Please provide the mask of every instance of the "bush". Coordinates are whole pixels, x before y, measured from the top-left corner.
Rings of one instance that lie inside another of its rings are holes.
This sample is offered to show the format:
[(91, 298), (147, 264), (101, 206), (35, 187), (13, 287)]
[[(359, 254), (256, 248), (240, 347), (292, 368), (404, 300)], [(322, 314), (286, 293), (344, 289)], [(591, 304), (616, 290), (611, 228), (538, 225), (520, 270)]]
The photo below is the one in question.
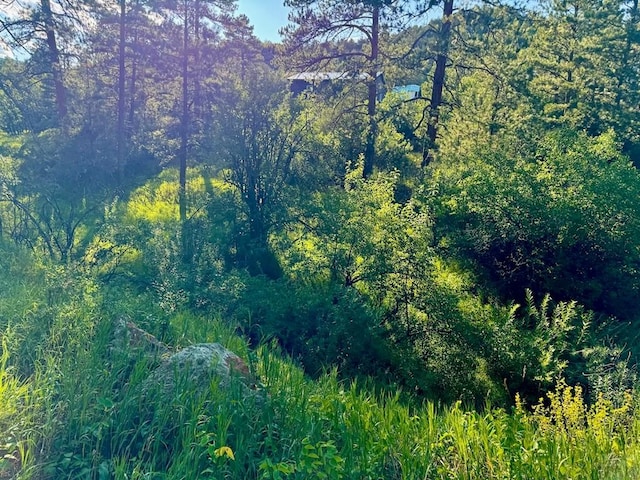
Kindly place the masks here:
[(553, 131), (539, 141), (535, 154), (516, 152), (496, 142), (450, 164), (445, 161), (434, 169), (435, 187), (427, 199), (436, 214), (435, 229), (438, 244), (446, 252), (472, 264), (482, 281), (486, 280), (503, 300), (516, 299), (521, 302), (527, 287), (539, 294), (550, 293), (554, 299), (565, 301), (575, 300), (593, 310), (627, 319), (633, 319), (638, 313), (636, 298), (640, 290), (640, 252), (637, 247), (640, 242), (640, 176), (627, 159), (621, 155), (613, 134), (609, 133), (593, 138), (569, 130)]

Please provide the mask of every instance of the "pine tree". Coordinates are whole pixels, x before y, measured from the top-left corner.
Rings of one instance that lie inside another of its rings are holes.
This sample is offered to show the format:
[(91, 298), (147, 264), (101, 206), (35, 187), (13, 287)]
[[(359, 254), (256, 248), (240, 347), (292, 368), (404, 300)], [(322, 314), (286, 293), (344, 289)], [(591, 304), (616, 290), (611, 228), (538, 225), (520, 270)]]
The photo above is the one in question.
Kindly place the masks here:
[(364, 78), (367, 87), (366, 114), (367, 118), (363, 176), (367, 177), (372, 173), (376, 160), (375, 146), (377, 134), (376, 105), (380, 87), (377, 81), (388, 60), (383, 40), (389, 32), (402, 29), (428, 11), (436, 2), (413, 2), (406, 0), (363, 0), (348, 2), (337, 0), (286, 0), (284, 4), (292, 9), (289, 19), (291, 23), (282, 30), (289, 52), (294, 55), (296, 66), (302, 69), (330, 69), (336, 65), (354, 78)]

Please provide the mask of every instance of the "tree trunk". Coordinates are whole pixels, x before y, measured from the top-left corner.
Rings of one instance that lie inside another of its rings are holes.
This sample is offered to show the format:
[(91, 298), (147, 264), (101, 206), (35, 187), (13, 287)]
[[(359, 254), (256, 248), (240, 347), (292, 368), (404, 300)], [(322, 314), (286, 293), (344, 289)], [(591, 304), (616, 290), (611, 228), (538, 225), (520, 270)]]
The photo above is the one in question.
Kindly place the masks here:
[[(136, 87), (138, 78), (138, 74), (137, 70), (138, 68), (136, 56), (135, 51), (131, 58), (131, 72), (129, 93), (130, 97), (129, 101), (128, 126), (130, 130), (134, 122), (135, 117), (136, 103)], [(138, 42), (137, 32), (134, 37), (134, 44)], [(129, 130), (129, 135), (131, 134)]]
[(125, 146), (125, 77), (126, 73), (125, 62), (126, 8), (126, 0), (119, 0), (120, 6), (119, 31), (119, 69), (118, 84), (117, 127), (117, 167), (118, 183), (122, 182), (124, 174)]
[[(201, 71), (201, 61), (200, 57), (201, 41), (200, 25), (201, 7), (200, 0), (195, 0), (194, 33), (195, 41), (193, 69), (194, 71), (193, 79), (194, 91), (193, 103), (194, 107), (194, 120), (199, 123), (202, 121), (202, 104)], [(199, 132), (200, 125), (198, 125), (198, 130)]]
[(446, 0), (444, 4), (444, 9), (439, 41), (439, 46), (436, 61), (436, 65), (429, 108), (429, 120), (427, 128), (427, 138), (428, 144), (423, 153), (423, 159), (422, 166), (426, 167), (433, 158), (433, 152), (436, 148), (437, 133), (439, 118), (439, 108), (442, 103), (442, 98), (445, 80), (446, 69), (451, 31), (451, 19), (453, 11), (453, 0)]
[(58, 116), (58, 120), (61, 126), (64, 126), (64, 120), (67, 114), (67, 107), (66, 90), (63, 81), (59, 50), (57, 44), (53, 18), (50, 0), (41, 0), (41, 7), (43, 15), (44, 23), (53, 79), (55, 92), (55, 96)]
[(376, 151), (375, 146), (377, 135), (377, 124), (375, 116), (376, 112), (377, 92), (378, 63), (379, 49), (379, 28), (380, 12), (379, 7), (375, 6), (372, 11), (371, 50), (370, 62), (371, 66), (369, 74), (370, 76), (368, 84), (368, 102), (367, 107), (368, 119), (368, 128), (365, 154), (363, 170), (363, 176), (366, 178), (372, 174), (376, 158)]
[(184, 12), (182, 62), (182, 110), (180, 134), (180, 145), (178, 154), (179, 168), (179, 213), (181, 229), (182, 245), (182, 253), (183, 259), (186, 263), (190, 259), (189, 236), (187, 221), (186, 173), (187, 167), (188, 134), (189, 124), (188, 63), (189, 47), (188, 14), (187, 1), (184, 1)]

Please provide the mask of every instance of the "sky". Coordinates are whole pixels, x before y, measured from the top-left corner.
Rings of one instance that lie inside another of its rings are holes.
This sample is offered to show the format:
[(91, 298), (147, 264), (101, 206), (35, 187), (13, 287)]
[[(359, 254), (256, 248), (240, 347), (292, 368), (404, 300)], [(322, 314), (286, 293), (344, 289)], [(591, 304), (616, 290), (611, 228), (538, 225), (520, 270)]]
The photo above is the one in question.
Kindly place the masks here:
[[(259, 39), (275, 42), (280, 42), (281, 40), (278, 30), (287, 24), (288, 8), (283, 6), (283, 0), (238, 0), (238, 12), (247, 15), (251, 23), (254, 27), (254, 32)], [(10, 15), (17, 8), (17, 4), (11, 0), (0, 0), (0, 13)], [(10, 50), (4, 46), (0, 38), (0, 58), (11, 54)]]
[(238, 11), (248, 16), (250, 22), (254, 27), (254, 32), (256, 36), (262, 40), (266, 40), (276, 42), (280, 41), (278, 30), (287, 24), (287, 19), (288, 9), (283, 6), (283, 0), (238, 0)]

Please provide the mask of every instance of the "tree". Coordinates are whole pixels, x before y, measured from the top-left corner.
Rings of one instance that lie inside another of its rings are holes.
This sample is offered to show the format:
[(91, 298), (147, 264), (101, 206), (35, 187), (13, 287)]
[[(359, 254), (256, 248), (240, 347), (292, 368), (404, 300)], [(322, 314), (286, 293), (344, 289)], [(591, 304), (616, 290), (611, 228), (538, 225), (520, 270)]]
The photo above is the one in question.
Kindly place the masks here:
[(119, 180), (122, 180), (125, 157), (125, 123), (126, 79), (126, 49), (127, 19), (126, 0), (119, 0), (119, 5), (120, 9), (119, 16), (118, 66), (118, 92), (117, 115), (117, 167)]
[(166, 92), (176, 91), (175, 42), (171, 37), (175, 32), (167, 31), (162, 35), (158, 35), (160, 16), (159, 5), (149, 3), (144, 0), (122, 0), (116, 5), (103, 5), (97, 12), (98, 26), (86, 37), (86, 44), (71, 75), (81, 75), (84, 80), (81, 99), (75, 107), (78, 112), (79, 122), (86, 126), (94, 115), (98, 115), (102, 125), (100, 134), (108, 136), (113, 148), (113, 166), (121, 188), (152, 164), (150, 157), (155, 157), (154, 164), (167, 163), (173, 135), (170, 131), (175, 112), (174, 97)]
[(637, 92), (637, 69), (640, 64), (639, 40), (637, 23), (638, 15), (637, 2), (614, 0), (605, 1), (583, 0), (560, 1), (549, 0), (542, 3), (546, 8), (545, 15), (537, 22), (535, 34), (528, 48), (521, 51), (519, 60), (527, 74), (525, 91), (544, 126), (550, 127), (570, 125), (579, 129), (584, 129), (592, 135), (599, 135), (612, 128), (624, 139), (628, 147), (638, 144), (637, 128), (640, 118), (636, 107), (639, 99)]
[(362, 0), (351, 2), (336, 0), (286, 0), (285, 5), (293, 8), (289, 18), (291, 23), (282, 30), (289, 51), (297, 57), (296, 67), (306, 69), (311, 68), (320, 69), (335, 68), (348, 71), (350, 75), (365, 74), (367, 89), (366, 103), (367, 131), (364, 152), (364, 165), (363, 174), (366, 178), (372, 174), (376, 160), (375, 146), (377, 133), (376, 104), (379, 93), (377, 80), (379, 72), (383, 71), (386, 59), (382, 40), (390, 31), (404, 27), (408, 22), (413, 21), (428, 10), (436, 2), (397, 0)]
[[(194, 93), (200, 92), (200, 79), (198, 73), (204, 68), (200, 61), (202, 50), (206, 45), (202, 43), (201, 39), (207, 38), (209, 43), (220, 39), (221, 31), (232, 26), (230, 20), (235, 7), (235, 0), (177, 0), (176, 2), (170, 1), (166, 6), (167, 26), (173, 27), (176, 33), (180, 32), (178, 45), (181, 45), (176, 53), (179, 65), (181, 87), (179, 122), (179, 145), (177, 154), (179, 173), (179, 209), (182, 228), (183, 256), (187, 262), (190, 257), (187, 206), (186, 178), (189, 149), (189, 142), (193, 126), (191, 120), (191, 105), (194, 98)], [(206, 67), (213, 68), (213, 64), (209, 63)]]
[(429, 119), (427, 127), (427, 133), (428, 147), (424, 150), (423, 157), (423, 166), (427, 165), (432, 157), (432, 150), (436, 147), (437, 132), (437, 128), (439, 120), (439, 109), (443, 99), (443, 91), (445, 83), (445, 78), (451, 32), (451, 28), (453, 12), (453, 0), (445, 0), (444, 4), (442, 22), (439, 30), (436, 62), (428, 111), (429, 115)]
[(41, 0), (42, 21), (46, 34), (46, 43), (49, 51), (51, 71), (54, 83), (56, 103), (58, 112), (59, 120), (62, 124), (67, 113), (67, 107), (66, 92), (62, 77), (62, 70), (58, 45), (50, 0)]
[(252, 274), (263, 273), (273, 277), (281, 275), (276, 260), (270, 252), (267, 236), (278, 223), (287, 207), (285, 203), (288, 184), (293, 176), (293, 165), (297, 152), (305, 138), (306, 123), (298, 120), (292, 113), (292, 108), (286, 95), (286, 88), (280, 78), (279, 72), (275, 72), (258, 57), (249, 64), (243, 65), (242, 58), (239, 65), (237, 59), (227, 66), (227, 87), (221, 90), (219, 103), (215, 109), (215, 150), (223, 161), (219, 165), (225, 173), (227, 180), (237, 188), (246, 209), (246, 230), (239, 240), (238, 257), (239, 264), (247, 267)]
[(81, 0), (41, 0), (22, 9), (12, 8), (0, 14), (0, 42), (16, 53), (17, 57), (24, 57), (25, 52), (29, 57), (29, 62), (33, 64), (33, 70), (40, 73), (44, 70), (37, 64), (46, 65), (44, 72), (50, 77), (52, 82), (59, 126), (65, 126), (65, 118), (68, 112), (67, 91), (64, 80), (64, 57), (78, 41), (91, 15), (90, 6)]
[(434, 173), (435, 185), (429, 201), (437, 216), (436, 224), (437, 240), (449, 254), (473, 266), (480, 279), (504, 300), (516, 299), (521, 301), (527, 287), (540, 296), (549, 293), (557, 301), (575, 300), (593, 310), (627, 319), (637, 317), (636, 295), (640, 288), (637, 273), (640, 262), (640, 254), (635, 246), (640, 238), (640, 206), (637, 201), (640, 191), (640, 174), (620, 152), (614, 134), (609, 132), (594, 138), (569, 129), (550, 131), (534, 145), (524, 149), (509, 136), (497, 135), (493, 142), (479, 146), (447, 164), (440, 163)]
[(448, 159), (467, 154), (479, 144), (489, 144), (496, 135), (510, 135), (511, 140), (521, 145), (526, 144), (537, 136), (539, 125), (532, 120), (535, 113), (526, 92), (527, 74), (522, 67), (519, 55), (521, 51), (529, 47), (535, 30), (536, 14), (506, 6), (490, 6), (485, 4), (461, 11), (455, 16), (449, 52), (448, 80), (445, 99), (448, 107), (440, 116), (439, 123), (444, 134), (439, 136), (437, 146), (441, 156)]
[(19, 134), (25, 131), (39, 132), (48, 128), (55, 123), (55, 111), (50, 108), (49, 98), (42, 84), (30, 81), (25, 62), (8, 58), (0, 59), (0, 101), (2, 105), (0, 117), (0, 130), (12, 134)]

